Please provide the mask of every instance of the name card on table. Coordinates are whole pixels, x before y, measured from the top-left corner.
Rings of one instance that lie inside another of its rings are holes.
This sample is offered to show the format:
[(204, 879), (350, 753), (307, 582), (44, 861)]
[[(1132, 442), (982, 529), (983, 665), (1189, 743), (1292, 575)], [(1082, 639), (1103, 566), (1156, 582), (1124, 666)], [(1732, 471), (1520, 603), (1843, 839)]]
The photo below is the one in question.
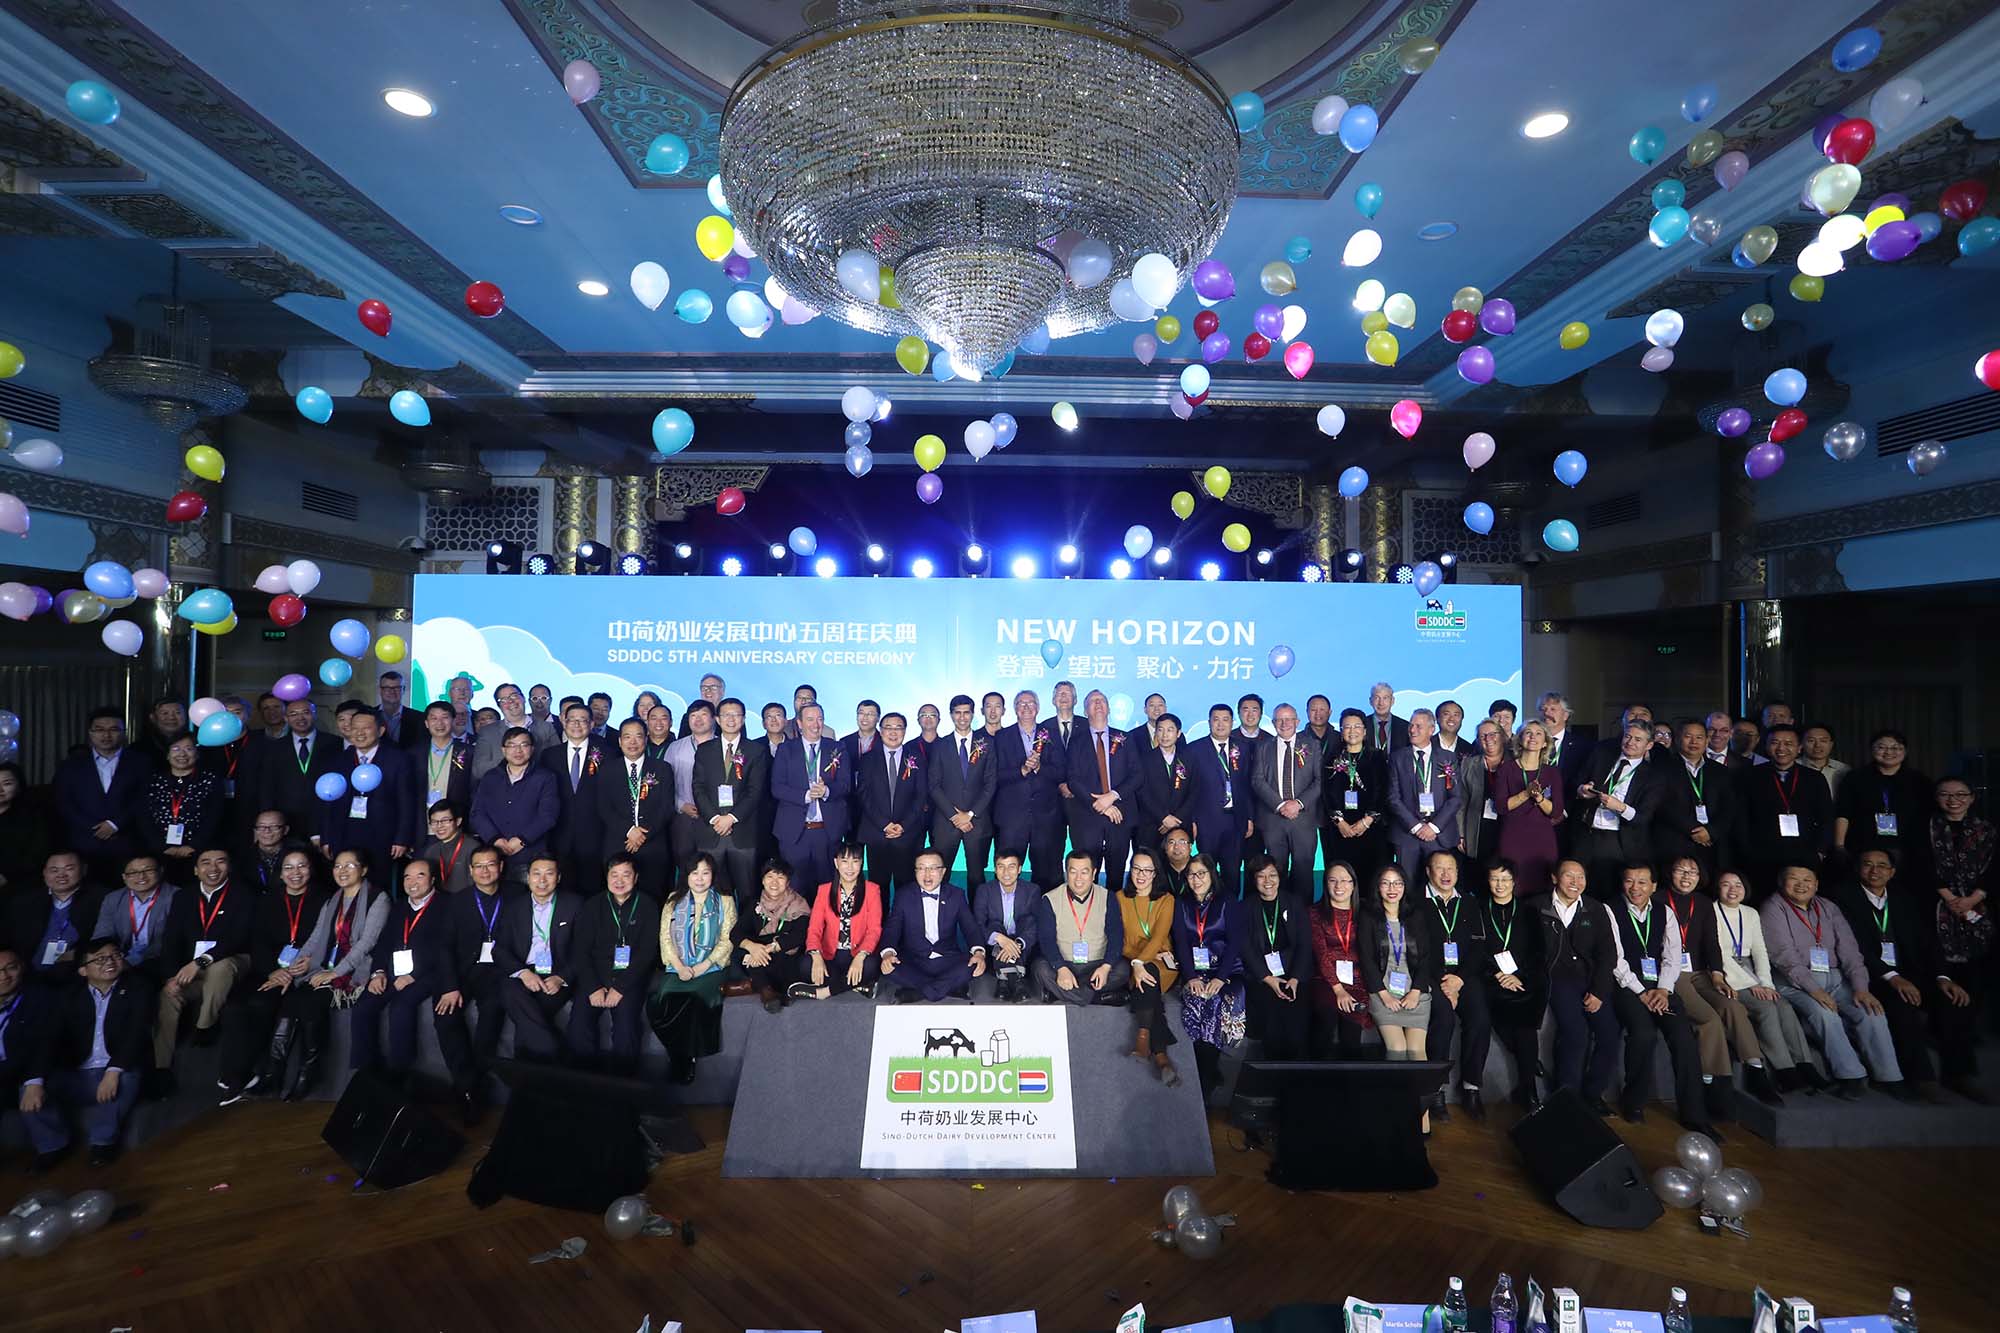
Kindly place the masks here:
[(1383, 1333), (1424, 1333), (1426, 1312), (1436, 1307), (1424, 1304), (1386, 1304), (1381, 1305)]
[(1656, 1312), (1621, 1310), (1585, 1307), (1585, 1320), (1587, 1333), (1664, 1333), (1663, 1315)]
[(961, 1333), (1038, 1333), (1035, 1311), (1024, 1311), (1012, 1313), (966, 1318), (961, 1322)]
[(1162, 1333), (1235, 1333), (1233, 1318), (1225, 1317), (1167, 1329)]
[(1885, 1314), (1847, 1317), (1829, 1317), (1821, 1321), (1820, 1327), (1823, 1333), (1892, 1333), (1892, 1326)]

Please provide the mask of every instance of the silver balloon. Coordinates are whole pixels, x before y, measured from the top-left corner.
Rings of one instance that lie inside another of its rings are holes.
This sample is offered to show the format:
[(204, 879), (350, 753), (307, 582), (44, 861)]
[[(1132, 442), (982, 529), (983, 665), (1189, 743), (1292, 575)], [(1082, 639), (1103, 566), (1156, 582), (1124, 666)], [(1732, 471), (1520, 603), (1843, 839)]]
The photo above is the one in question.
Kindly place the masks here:
[(10, 1215), (0, 1219), (0, 1260), (11, 1256), (17, 1251), (21, 1227), (20, 1220)]
[(22, 1220), (20, 1237), (15, 1252), (23, 1257), (42, 1257), (56, 1250), (71, 1234), (71, 1223), (68, 1213), (59, 1206), (44, 1208)]
[(1183, 1217), (1202, 1214), (1203, 1208), (1194, 1187), (1186, 1185), (1176, 1185), (1168, 1190), (1164, 1196), (1162, 1208), (1163, 1220), (1168, 1228), (1176, 1227)]
[(1722, 1160), (1719, 1150), (1713, 1140), (1701, 1133), (1689, 1132), (1681, 1135), (1676, 1141), (1675, 1152), (1678, 1163), (1704, 1182), (1722, 1168)]
[(1825, 433), (1824, 446), (1826, 454), (1836, 461), (1845, 462), (1850, 461), (1859, 455), (1866, 446), (1868, 439), (1868, 430), (1857, 422), (1843, 421), (1830, 426)]
[(65, 1200), (66, 1196), (59, 1191), (48, 1189), (41, 1189), (23, 1196), (13, 1207), (7, 1215), (18, 1218), (24, 1218), (38, 1209), (57, 1206)]
[(1741, 1168), (1727, 1168), (1717, 1173), (1717, 1179), (1729, 1181), (1740, 1191), (1742, 1198), (1742, 1206), (1745, 1212), (1760, 1206), (1764, 1200), (1764, 1193), (1760, 1184), (1750, 1172)]
[(612, 1239), (622, 1241), (637, 1237), (651, 1215), (650, 1207), (644, 1198), (637, 1196), (623, 1196), (613, 1200), (607, 1209), (604, 1218), (605, 1229)]
[(1191, 1258), (1205, 1260), (1217, 1256), (1222, 1246), (1222, 1228), (1213, 1217), (1198, 1213), (1184, 1216), (1175, 1226), (1175, 1239), (1177, 1247)]
[(1704, 1182), (1702, 1200), (1706, 1210), (1720, 1217), (1732, 1219), (1741, 1218), (1749, 1207), (1746, 1193), (1738, 1181), (1718, 1175), (1711, 1177)]
[(1720, 239), (1722, 232), (1722, 223), (1719, 217), (1703, 208), (1697, 208), (1690, 217), (1689, 230), (1698, 242), (1710, 246)]
[(1909, 470), (1918, 477), (1927, 476), (1947, 460), (1948, 451), (1944, 443), (1934, 440), (1926, 440), (1911, 447), (1906, 459)]
[(89, 1189), (70, 1197), (67, 1208), (75, 1235), (85, 1235), (100, 1229), (111, 1219), (116, 1203), (110, 1192), (100, 1189)]
[(1700, 1200), (1702, 1193), (1701, 1181), (1690, 1171), (1680, 1166), (1662, 1166), (1653, 1175), (1653, 1189), (1660, 1202), (1667, 1207), (1677, 1209), (1693, 1208)]

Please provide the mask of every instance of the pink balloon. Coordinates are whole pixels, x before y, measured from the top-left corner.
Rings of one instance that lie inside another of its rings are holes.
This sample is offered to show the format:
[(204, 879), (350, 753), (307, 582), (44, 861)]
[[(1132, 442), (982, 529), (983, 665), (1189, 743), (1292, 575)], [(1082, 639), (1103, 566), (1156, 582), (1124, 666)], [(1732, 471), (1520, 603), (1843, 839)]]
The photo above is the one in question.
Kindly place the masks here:
[(1492, 352), (1483, 345), (1469, 347), (1460, 353), (1457, 362), (1458, 373), (1469, 383), (1485, 384), (1493, 378), (1495, 366)]
[(23, 537), (27, 536), (30, 526), (30, 518), (26, 505), (17, 497), (9, 493), (0, 493), (0, 532)]
[(1141, 365), (1150, 365), (1159, 349), (1156, 337), (1149, 333), (1141, 333), (1135, 337), (1133, 344), (1133, 354)]
[(273, 595), (289, 592), (287, 567), (281, 563), (264, 567), (255, 578), (254, 586), (258, 591)]
[(934, 473), (926, 472), (917, 477), (916, 492), (921, 502), (927, 505), (934, 504), (941, 498), (943, 487), (941, 479)]
[(35, 613), (36, 599), (28, 586), (17, 582), (0, 583), (0, 615), (19, 621), (25, 621)]
[(1657, 346), (1649, 348), (1643, 356), (1641, 364), (1645, 370), (1657, 373), (1668, 369), (1674, 363), (1674, 349), (1670, 347)]
[(156, 569), (142, 568), (133, 571), (134, 590), (137, 596), (145, 598), (157, 598), (167, 591), (170, 581), (165, 573)]
[(1420, 426), (1422, 419), (1422, 410), (1419, 404), (1411, 400), (1399, 400), (1392, 408), (1390, 418), (1392, 427), (1406, 439), (1412, 438)]
[(293, 673), (281, 677), (273, 684), (271, 692), (278, 698), (287, 702), (305, 698), (310, 694), (312, 686), (307, 677), (301, 674)]
[(1713, 173), (1722, 190), (1733, 190), (1746, 177), (1750, 164), (1747, 155), (1739, 150), (1732, 150), (1721, 155), (1714, 164)]
[(1284, 353), (1284, 364), (1295, 379), (1303, 379), (1312, 369), (1315, 357), (1312, 346), (1304, 341), (1296, 341), (1287, 346)]
[(1194, 409), (1192, 402), (1182, 393), (1175, 391), (1170, 400), (1170, 408), (1176, 417), (1183, 420), (1191, 419)]
[(589, 61), (578, 59), (568, 63), (562, 73), (563, 84), (572, 102), (581, 105), (596, 96), (601, 86), (601, 75)]
[(1467, 437), (1462, 448), (1462, 457), (1469, 469), (1476, 470), (1492, 460), (1496, 451), (1496, 443), (1488, 433), (1476, 432)]

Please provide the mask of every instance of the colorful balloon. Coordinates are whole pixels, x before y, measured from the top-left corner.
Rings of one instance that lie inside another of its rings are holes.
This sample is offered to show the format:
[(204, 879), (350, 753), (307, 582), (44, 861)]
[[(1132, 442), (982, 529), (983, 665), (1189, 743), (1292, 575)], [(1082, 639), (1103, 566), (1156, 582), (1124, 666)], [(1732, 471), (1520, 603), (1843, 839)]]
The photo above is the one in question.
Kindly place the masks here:
[(40, 473), (54, 472), (62, 466), (66, 455), (61, 447), (49, 439), (37, 438), (28, 440), (13, 448), (11, 455), (14, 462), (27, 470)]
[(1828, 457), (1837, 462), (1851, 461), (1862, 452), (1868, 441), (1868, 430), (1857, 422), (1843, 421), (1830, 426), (1823, 437), (1823, 447)]
[(1311, 125), (1315, 134), (1322, 136), (1332, 136), (1338, 134), (1341, 121), (1350, 107), (1345, 98), (1338, 95), (1327, 95), (1315, 103), (1311, 116)]
[(302, 559), (293, 562), (286, 567), (287, 586), (291, 592), (302, 597), (311, 593), (318, 585), (321, 579), (321, 572), (316, 564), (310, 560)]
[(389, 307), (382, 301), (373, 298), (361, 301), (357, 307), (357, 316), (364, 327), (378, 336), (387, 336), (392, 323), (392, 314)]
[(121, 106), (115, 94), (103, 84), (93, 80), (79, 80), (69, 84), (65, 92), (65, 103), (71, 114), (84, 123), (102, 126), (113, 124), (121, 113)]
[(1222, 541), (1226, 549), (1234, 553), (1241, 553), (1247, 550), (1251, 543), (1252, 535), (1247, 526), (1240, 523), (1232, 523), (1224, 527), (1222, 534)]
[(1906, 464), (1910, 472), (1919, 477), (1925, 477), (1947, 461), (1948, 451), (1945, 444), (1936, 440), (1926, 440), (1912, 446), (1906, 457)]
[(1665, 151), (1667, 141), (1665, 132), (1654, 126), (1646, 126), (1633, 133), (1628, 142), (1628, 153), (1636, 161), (1643, 165), (1653, 165)]
[(1162, 314), (1154, 321), (1154, 335), (1160, 345), (1170, 345), (1177, 341), (1182, 332), (1181, 320), (1170, 314)]
[(1686, 238), (1692, 218), (1687, 209), (1677, 206), (1660, 209), (1649, 224), (1648, 234), (1652, 244), (1659, 248), (1668, 248)]
[(1231, 476), (1228, 468), (1218, 465), (1212, 465), (1203, 474), (1203, 487), (1210, 496), (1219, 500), (1226, 498), (1231, 485)]
[(1722, 151), (1726, 141), (1720, 133), (1712, 129), (1706, 129), (1696, 133), (1690, 140), (1686, 153), (1689, 164), (1695, 167), (1705, 166), (1715, 160)]
[(1495, 512), (1489, 504), (1481, 501), (1476, 501), (1467, 505), (1463, 514), (1463, 520), (1466, 527), (1477, 534), (1486, 535), (1490, 533), (1496, 520)]
[(1686, 192), (1685, 185), (1677, 178), (1667, 177), (1655, 184), (1651, 193), (1651, 200), (1656, 210), (1684, 205)]
[(1367, 338), (1364, 350), (1369, 361), (1377, 365), (1388, 366), (1395, 365), (1399, 356), (1399, 344), (1395, 335), (1384, 330), (1370, 332)]
[(900, 367), (913, 376), (922, 374), (929, 364), (930, 358), (929, 348), (924, 339), (915, 335), (905, 335), (898, 340), (895, 349), (895, 357)]
[(706, 292), (697, 288), (691, 288), (684, 291), (675, 301), (675, 315), (684, 322), (695, 325), (703, 324), (712, 316), (713, 302)]
[(1341, 495), (1348, 499), (1356, 499), (1366, 492), (1370, 484), (1369, 474), (1360, 466), (1350, 466), (1342, 471), (1338, 480), (1338, 488)]
[(1793, 298), (1802, 302), (1815, 303), (1822, 299), (1825, 287), (1825, 280), (1821, 277), (1800, 273), (1795, 275), (1789, 280), (1788, 290)]
[(205, 588), (194, 592), (184, 599), (176, 609), (176, 615), (196, 625), (221, 623), (234, 615), (233, 604), (227, 593), (215, 588)]
[(129, 657), (137, 654), (143, 646), (144, 636), (140, 626), (130, 621), (116, 620), (104, 623), (99, 635), (105, 647), (120, 655)]
[(1172, 511), (1178, 518), (1185, 520), (1191, 516), (1195, 507), (1195, 499), (1192, 493), (1186, 490), (1181, 490), (1174, 493), (1170, 501), (1170, 507)]
[(1750, 165), (1748, 155), (1739, 150), (1732, 150), (1721, 155), (1714, 164), (1713, 173), (1720, 188), (1726, 191), (1735, 189), (1747, 175)]
[(1581, 482), (1588, 470), (1587, 460), (1581, 452), (1574, 450), (1564, 450), (1557, 455), (1553, 464), (1554, 475), (1566, 486), (1573, 488)]
[(1718, 415), (1716, 426), (1717, 433), (1725, 438), (1737, 438), (1746, 433), (1752, 423), (1752, 417), (1747, 409), (1740, 407), (1731, 407), (1724, 410)]
[(431, 414), (425, 397), (411, 390), (398, 390), (389, 400), (389, 409), (393, 418), (402, 424), (413, 427), (427, 427), (431, 422)]
[(1785, 461), (1785, 450), (1776, 442), (1764, 442), (1753, 446), (1746, 454), (1743, 466), (1745, 474), (1752, 480), (1764, 480), (1776, 474)]
[(1489, 383), (1495, 374), (1496, 366), (1492, 352), (1482, 344), (1465, 348), (1457, 356), (1457, 370), (1460, 376), (1469, 383), (1477, 385)]
[(484, 279), (472, 283), (465, 289), (464, 302), (469, 312), (480, 318), (492, 318), (498, 316), (505, 308), (504, 292), (495, 284)]
[(1479, 323), (1482, 330), (1494, 336), (1507, 336), (1514, 332), (1517, 319), (1516, 312), (1511, 302), (1503, 298), (1494, 298), (1483, 303), (1478, 312)]
[(1546, 524), (1542, 533), (1542, 540), (1549, 549), (1562, 553), (1574, 552), (1578, 548), (1579, 542), (1578, 532), (1574, 524), (1564, 519), (1555, 519)]
[(1808, 423), (1807, 414), (1798, 408), (1788, 408), (1776, 417), (1769, 433), (1769, 439), (1774, 442), (1782, 442), (1790, 439), (1801, 433)]
[(1950, 185), (1940, 194), (1938, 211), (1952, 221), (1969, 222), (1980, 214), (1985, 206), (1988, 194), (1986, 185), (1981, 180), (1965, 179)]
[(330, 688), (339, 688), (345, 685), (352, 679), (353, 669), (350, 663), (338, 657), (324, 659), (317, 669), (317, 673), (322, 684)]
[(1422, 419), (1422, 407), (1413, 400), (1403, 399), (1393, 405), (1390, 414), (1390, 421), (1393, 429), (1407, 439), (1412, 438), (1420, 427)]
[(1243, 349), (1246, 360), (1253, 362), (1261, 360), (1271, 349), (1273, 345), (1271, 339), (1259, 332), (1253, 331), (1244, 338)]
[(872, 470), (873, 458), (871, 450), (864, 444), (852, 444), (846, 448), (844, 456), (844, 466), (851, 476), (858, 478), (865, 476)]
[(1355, 206), (1363, 216), (1372, 219), (1378, 214), (1384, 201), (1384, 191), (1378, 183), (1363, 183), (1357, 188), (1353, 197)]
[(306, 386), (299, 391), (295, 399), (296, 410), (304, 417), (318, 424), (323, 424), (330, 419), (333, 411), (333, 403), (331, 397), (324, 389), (317, 386)]
[(1824, 152), (1832, 162), (1858, 166), (1872, 149), (1876, 138), (1874, 126), (1866, 119), (1854, 117), (1842, 121), (1830, 132)]
[(1470, 340), (1479, 329), (1478, 317), (1465, 311), (1453, 310), (1447, 314), (1442, 323), (1441, 330), (1445, 338), (1450, 342), (1461, 344)]
[(671, 284), (667, 270), (657, 262), (648, 260), (635, 265), (630, 274), (629, 283), (635, 298), (650, 311), (658, 309), (670, 292)]
[(718, 493), (715, 502), (715, 509), (718, 515), (732, 517), (742, 512), (748, 500), (742, 489), (731, 486), (722, 488)]
[(1492, 460), (1496, 453), (1497, 445), (1492, 436), (1484, 432), (1475, 432), (1467, 436), (1462, 446), (1461, 455), (1468, 468), (1475, 471)]
[(1763, 387), (1765, 395), (1770, 402), (1781, 407), (1789, 407), (1799, 402), (1804, 396), (1807, 386), (1806, 378), (1800, 371), (1790, 368), (1781, 368), (1772, 372), (1766, 377)]
[(1372, 145), (1379, 131), (1379, 119), (1375, 109), (1366, 105), (1353, 105), (1340, 118), (1338, 132), (1341, 143), (1351, 153), (1363, 152)]
[(704, 217), (696, 224), (695, 235), (697, 248), (704, 257), (712, 262), (720, 262), (731, 252), (735, 241), (735, 231), (731, 222), (719, 215), (713, 214)]
[(1153, 548), (1154, 539), (1150, 529), (1143, 525), (1134, 524), (1126, 530), (1123, 540), (1123, 549), (1132, 560), (1140, 560)]
[(1260, 270), (1259, 282), (1262, 290), (1269, 295), (1280, 296), (1286, 295), (1295, 290), (1297, 286), (1296, 272), (1286, 261), (1271, 261)]
[(1974, 370), (1975, 377), (1988, 389), (2000, 391), (2000, 349), (1982, 355), (1975, 363)]
[(1266, 116), (1266, 108), (1263, 98), (1253, 91), (1244, 91), (1233, 95), (1230, 99), (1231, 111), (1239, 133), (1245, 135), (1255, 133), (1261, 126)]
[(1566, 324), (1559, 330), (1558, 339), (1559, 346), (1564, 350), (1578, 350), (1590, 340), (1591, 330), (1585, 322), (1573, 321)]
[(934, 434), (925, 434), (917, 439), (913, 448), (913, 455), (922, 470), (926, 472), (935, 471), (944, 461), (946, 454), (946, 448), (941, 438)]
[(601, 86), (601, 74), (588, 60), (576, 59), (567, 63), (561, 73), (563, 85), (573, 104), (580, 105), (595, 97)]
[(689, 164), (691, 154), (689, 146), (685, 140), (678, 135), (669, 132), (657, 135), (649, 144), (644, 157), (644, 166), (648, 172), (657, 175), (677, 175)]
[(1702, 83), (1689, 90), (1683, 97), (1681, 103), (1681, 114), (1688, 123), (1699, 123), (1711, 113), (1719, 101), (1720, 91), (1714, 83)]
[(1283, 355), (1283, 361), (1287, 370), (1295, 380), (1303, 380), (1313, 367), (1315, 359), (1314, 349), (1308, 342), (1296, 341), (1287, 346)]
[(1346, 413), (1338, 404), (1328, 404), (1321, 407), (1316, 415), (1316, 426), (1319, 431), (1330, 438), (1337, 438), (1346, 425)]
[(212, 748), (232, 744), (243, 735), (244, 727), (243, 720), (225, 708), (204, 718), (197, 726), (197, 745)]
[(207, 500), (197, 492), (183, 491), (173, 496), (166, 506), (165, 517), (168, 522), (181, 523), (197, 521), (206, 515), (207, 509)]
[(269, 617), (274, 623), (283, 628), (289, 628), (301, 622), (307, 613), (307, 606), (301, 597), (290, 593), (282, 593), (272, 598), (267, 609)]
[(223, 479), (226, 463), (223, 455), (212, 446), (201, 444), (189, 448), (184, 455), (184, 466), (196, 477), (211, 482), (219, 482)]
[(1883, 39), (1875, 29), (1860, 26), (1837, 39), (1832, 48), (1831, 61), (1835, 69), (1844, 72), (1854, 72), (1867, 66), (1880, 54)]

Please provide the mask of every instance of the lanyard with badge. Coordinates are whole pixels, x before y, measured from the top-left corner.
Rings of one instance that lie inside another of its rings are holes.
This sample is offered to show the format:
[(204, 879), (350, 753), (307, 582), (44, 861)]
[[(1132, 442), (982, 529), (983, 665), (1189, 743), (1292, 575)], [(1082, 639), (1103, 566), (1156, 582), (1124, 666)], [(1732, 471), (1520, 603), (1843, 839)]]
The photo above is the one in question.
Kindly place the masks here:
[(195, 908), (201, 936), (195, 944), (194, 957), (199, 959), (212, 953), (216, 945), (214, 926), (223, 910), (229, 888), (226, 884), (221, 890), (205, 902), (209, 909), (204, 911), (205, 903), (203, 897), (197, 897)]
[(1888, 787), (1884, 786), (1881, 791), (1882, 811), (1874, 815), (1875, 830), (1880, 837), (1898, 837), (1898, 817), (1894, 812)]
[(1784, 809), (1778, 815), (1779, 837), (1801, 837), (1798, 815), (1793, 811), (1791, 796), (1797, 792), (1797, 770), (1793, 769), (1788, 775), (1790, 779), (1790, 787), (1773, 772), (1773, 781)]
[[(473, 892), (475, 908), (481, 918), (484, 938), (481, 943), (478, 963), (494, 963), (495, 930), (501, 906), (498, 892), (488, 895), (475, 888)], [(492, 901), (492, 911), (488, 913), (486, 901), (490, 897)]]
[(1076, 910), (1076, 901), (1071, 894), (1065, 893), (1064, 897), (1078, 937), (1072, 944), (1070, 951), (1072, 963), (1081, 964), (1089, 961), (1089, 945), (1085, 936), (1088, 920), (1093, 906), (1094, 896), (1085, 900), (1084, 912), (1080, 917)]
[(1391, 968), (1386, 977), (1386, 988), (1392, 996), (1399, 998), (1407, 994), (1410, 988), (1410, 977), (1405, 965), (1405, 947), (1407, 935), (1400, 922), (1392, 920), (1385, 923), (1391, 950)]
[(1804, 926), (1810, 929), (1815, 945), (1809, 950), (1809, 969), (1817, 973), (1831, 972), (1829, 951), (1823, 945), (1818, 901), (1812, 901), (1810, 918), (1788, 899), (1786, 905)]
[(1347, 928), (1345, 932), (1341, 931), (1337, 909), (1330, 909), (1330, 927), (1334, 938), (1335, 952), (1349, 956), (1336, 959), (1335, 966), (1336, 981), (1341, 985), (1350, 986), (1355, 984), (1355, 965), (1352, 957), (1356, 927), (1354, 909), (1347, 910)]
[(1704, 794), (1705, 774), (1699, 765), (1688, 770), (1688, 778), (1695, 797), (1694, 815), (1697, 825), (1706, 826), (1709, 821)]
[(1891, 914), (1889, 904), (1885, 895), (1881, 909), (1875, 909), (1871, 900), (1870, 909), (1878, 928), (1881, 961), (1888, 968), (1893, 969), (1897, 967), (1896, 945), (1891, 932)]
[(49, 925), (45, 931), (45, 941), (39, 966), (46, 968), (53, 967), (67, 949), (70, 942), (69, 936), (74, 928), (71, 918), (71, 899), (52, 903)]
[(554, 906), (552, 899), (545, 909), (550, 925), (544, 926), (541, 921), (542, 911), (539, 904), (531, 906), (531, 932), (534, 938), (531, 944), (529, 961), (538, 975), (547, 976), (553, 972), (552, 931)]
[(454, 844), (450, 856), (442, 860), (441, 869), (441, 883), (448, 886), (451, 881), (456, 862), (463, 851), (465, 837), (462, 832)]
[(299, 956), (298, 940), (306, 894), (292, 894), (288, 892), (284, 896), (284, 906), (288, 920), (288, 942), (278, 953), (278, 964), (281, 968), (290, 966)]
[(1435, 813), (1435, 799), (1430, 789), (1430, 781), (1429, 748), (1414, 753), (1413, 764), (1418, 790), (1418, 806), (1420, 814), (1428, 818)]
[(1487, 914), (1494, 936), (1500, 942), (1500, 947), (1493, 955), (1495, 967), (1502, 975), (1512, 975), (1518, 972), (1518, 967), (1511, 951), (1511, 933), (1518, 916), (1518, 903), (1512, 903), (1509, 918), (1504, 930), (1492, 913), (1492, 905), (1488, 906)]
[(402, 938), (403, 948), (392, 953), (392, 966), (396, 977), (414, 976), (414, 952), (410, 947), (411, 936), (436, 898), (434, 894), (426, 897), (424, 905), (408, 915), (403, 925)]
[[(1739, 962), (1749, 957), (1746, 941), (1747, 932), (1736, 922), (1732, 922), (1726, 907), (1719, 908), (1719, 914), (1731, 938), (1733, 955)], [(1738, 921), (1741, 921), (1742, 912), (1738, 908)]]
[(1451, 900), (1451, 916), (1446, 917), (1442, 899), (1434, 899), (1435, 909), (1445, 929), (1445, 937), (1442, 947), (1444, 966), (1457, 966), (1459, 962), (1459, 946), (1453, 938), (1463, 900), (1455, 896)]
[(1205, 944), (1205, 936), (1209, 901), (1214, 901), (1212, 892), (1210, 898), (1194, 904), (1191, 911), (1190, 919), (1197, 938), (1197, 943), (1192, 950), (1192, 961), (1196, 971), (1208, 971), (1211, 966), (1211, 951)]
[(169, 798), (170, 818), (165, 830), (165, 844), (170, 847), (184, 846), (186, 835), (186, 826), (181, 817), (187, 791), (187, 784), (176, 780), (176, 789)]
[(1283, 913), (1282, 905), (1274, 900), (1268, 906), (1259, 908), (1262, 923), (1267, 939), (1267, 951), (1263, 958), (1267, 972), (1272, 976), (1281, 978), (1285, 976), (1282, 953), (1277, 946), (1278, 926)]
[(637, 906), (628, 898), (627, 905), (631, 910), (621, 919), (618, 902), (613, 895), (607, 894), (606, 900), (618, 937), (618, 943), (614, 946), (612, 966), (614, 971), (628, 969), (631, 963), (631, 947), (626, 941), (628, 927), (636, 916)]
[(150, 925), (150, 919), (158, 903), (158, 894), (147, 900), (146, 912), (142, 918), (137, 911), (137, 895), (128, 896), (128, 914), (131, 924), (133, 950), (137, 950)]
[(1640, 961), (1643, 981), (1657, 985), (1659, 978), (1659, 963), (1651, 954), (1643, 951), (1650, 945), (1650, 925), (1652, 908), (1650, 903), (1643, 914), (1635, 913), (1628, 901), (1625, 910), (1636, 931), (1642, 950)]
[(444, 799), (447, 783), (447, 775), (452, 762), (453, 747), (447, 744), (441, 756), (434, 747), (427, 759), (429, 803), (434, 804)]

